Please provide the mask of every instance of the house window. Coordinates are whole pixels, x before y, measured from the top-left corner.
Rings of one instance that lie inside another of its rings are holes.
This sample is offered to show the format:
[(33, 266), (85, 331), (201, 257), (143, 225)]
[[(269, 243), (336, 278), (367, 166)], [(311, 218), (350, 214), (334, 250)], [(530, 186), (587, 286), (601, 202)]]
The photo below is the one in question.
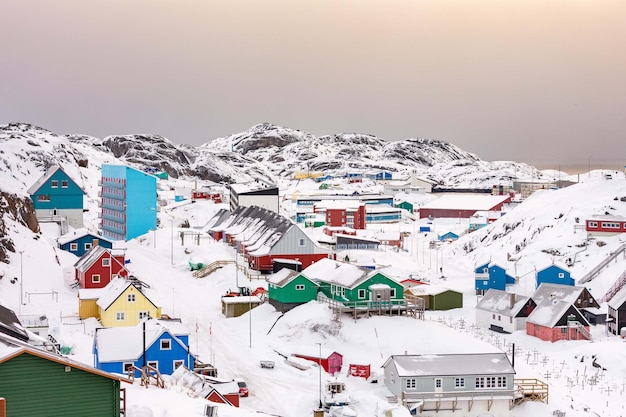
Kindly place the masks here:
[(465, 381), (463, 377), (458, 377), (456, 378), (455, 379), (455, 388), (464, 388), (465, 386)]
[(304, 238), (300, 238), (299, 241), (299, 246), (304, 246), (305, 244), (305, 240)]
[(77, 251), (78, 247), (78, 244), (76, 243), (70, 243), (70, 251)]
[(489, 272), (488, 268), (483, 268), (483, 273), (488, 273)]
[(558, 274), (559, 279), (560, 278), (564, 278), (564, 272), (563, 274), (562, 272)]
[(495, 320), (495, 314), (492, 314), (492, 319)]
[(116, 320), (119, 321), (124, 321), (125, 319), (125, 313), (123, 312), (116, 312)]
[(562, 334), (566, 334), (567, 332), (567, 328), (565, 327), (561, 327), (560, 329), (560, 333)]
[(497, 387), (500, 388), (506, 388), (507, 386), (507, 378), (505, 377), (497, 377)]
[(93, 246), (91, 242), (90, 243), (86, 243), (85, 242), (84, 247), (86, 251), (90, 250)]
[(91, 279), (92, 283), (100, 283), (100, 275), (98, 274), (93, 274)]
[(509, 317), (510, 323), (513, 323), (513, 317)]
[(437, 389), (441, 389), (442, 387), (442, 379), (440, 378), (435, 378), (435, 388)]
[(300, 291), (304, 290), (305, 289), (305, 285), (301, 284), (297, 284), (295, 287), (295, 290)]
[(177, 368), (184, 365), (184, 361), (182, 360), (175, 360), (174, 359), (173, 364), (174, 369), (178, 369)]
[(52, 180), (51, 183), (51, 188), (58, 188), (58, 180)]
[(161, 350), (171, 350), (171, 340), (169, 339), (162, 339), (160, 342), (160, 346)]
[(123, 365), (123, 369), (124, 373), (128, 373), (132, 371), (134, 366), (134, 363), (130, 362), (124, 362)]
[(136, 301), (136, 295), (133, 293), (127, 295), (127, 301), (131, 303)]
[(408, 378), (410, 379), (406, 379), (406, 381), (405, 388), (410, 389), (415, 389), (416, 387), (416, 379), (414, 378)]
[(42, 202), (49, 202), (50, 200), (50, 195), (41, 194), (43, 195), (37, 195), (37, 201)]
[(359, 289), (358, 292), (358, 298), (360, 299), (364, 299), (366, 295), (366, 293), (365, 289)]
[(110, 266), (110, 259), (108, 258), (103, 258), (102, 261), (102, 265), (103, 267), (107, 267)]
[(598, 222), (589, 222), (588, 225), (590, 228), (596, 228), (598, 224), (596, 223)]
[(149, 366), (157, 370), (158, 370), (158, 361), (148, 361), (147, 364)]
[(62, 180), (61, 184), (62, 188), (68, 188), (68, 181), (66, 180)]
[(498, 315), (498, 321), (501, 321), (501, 315)]
[(149, 312), (147, 311), (140, 311), (139, 314), (139, 318), (140, 320), (146, 318), (150, 316)]
[(392, 298), (396, 298), (396, 290), (395, 288), (391, 288), (390, 291), (390, 297)]
[(488, 281), (484, 280), (486, 281), (483, 281), (483, 285), (486, 286), (488, 285)]
[(477, 389), (490, 388), (495, 388), (496, 386), (496, 377), (477, 377), (475, 386)]

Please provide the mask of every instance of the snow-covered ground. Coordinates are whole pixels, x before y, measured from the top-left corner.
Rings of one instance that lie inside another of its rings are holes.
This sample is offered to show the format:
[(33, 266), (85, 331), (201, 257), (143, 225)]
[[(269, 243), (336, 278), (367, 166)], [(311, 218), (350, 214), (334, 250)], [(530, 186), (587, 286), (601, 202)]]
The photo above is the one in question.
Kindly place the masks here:
[[(414, 233), (419, 224), (405, 223), (378, 227), (412, 232), (404, 251), (349, 252), (350, 259), (367, 258), (380, 265), (389, 265), (398, 277), (416, 273), (434, 283), (464, 292), (464, 308), (441, 312), (427, 311), (424, 321), (406, 317), (372, 317), (355, 320), (344, 315), (338, 332), (327, 306), (313, 301), (282, 316), (267, 303), (240, 317), (226, 319), (221, 313), (221, 295), (239, 286), (267, 286), (264, 280), (249, 281), (230, 264), (202, 279), (193, 278), (188, 265), (189, 259), (210, 261), (236, 258), (234, 249), (205, 237), (198, 246), (190, 240), (181, 245), (173, 219), (189, 219), (192, 226), (201, 226), (222, 206), (207, 202), (173, 204), (162, 209), (160, 229), (128, 242), (127, 256), (133, 274), (150, 285), (147, 295), (169, 315), (181, 318), (191, 331), (190, 348), (204, 361), (216, 365), (222, 378), (245, 378), (251, 395), (241, 399), (240, 409), (219, 405), (220, 417), (261, 415), (310, 416), (318, 404), (320, 384), (318, 368), (300, 370), (290, 365), (276, 352), (294, 346), (321, 347), (342, 353), (345, 368), (342, 373), (360, 416), (383, 416), (388, 407), (385, 386), (346, 376), (348, 363), (370, 364), (375, 373), (390, 355), (407, 353), (492, 351), (497, 348), (512, 354), (514, 344), (516, 378), (539, 378), (550, 385), (549, 404), (527, 402), (511, 410), (514, 417), (550, 416), (558, 409), (568, 416), (621, 416), (625, 414), (626, 346), (621, 338), (606, 334), (604, 326), (592, 327), (593, 341), (544, 342), (519, 332), (505, 336), (475, 327), (474, 262), (484, 257), (503, 258), (508, 270), (521, 279), (511, 290), (527, 296), (534, 288), (532, 269), (547, 266), (556, 256), (545, 249), (559, 249), (559, 258), (572, 256), (581, 249), (574, 246), (587, 236), (574, 228), (575, 220), (603, 210), (626, 217), (626, 203), (618, 199), (626, 194), (626, 180), (622, 178), (606, 181), (600, 176), (562, 190), (538, 193), (492, 225), (436, 250), (428, 246), (435, 234)], [(11, 226), (17, 251), (11, 254), (11, 263), (1, 267), (5, 277), (19, 277), (22, 281), (12, 285), (8, 279), (0, 280), (0, 303), (20, 314), (47, 314), (53, 330), (66, 345), (72, 346), (71, 358), (93, 365), (92, 347), (95, 319), (78, 324), (76, 290), (69, 287), (75, 256), (54, 248), (58, 227), (43, 224), (41, 238), (18, 225)], [(176, 417), (201, 416), (206, 402), (171, 381), (166, 388), (127, 386), (127, 417)], [(571, 276), (580, 277), (624, 241), (624, 236), (603, 238), (601, 247), (594, 239), (577, 258)], [(587, 285), (598, 299), (626, 267), (621, 257)], [(435, 221), (435, 233), (464, 229), (466, 218)], [(260, 368), (260, 360), (273, 360), (275, 369)], [(516, 251), (516, 246), (526, 238), (527, 245)], [(22, 289), (25, 305), (19, 304)], [(602, 368), (592, 366), (593, 357)], [(506, 262), (507, 253), (514, 255)], [(438, 272), (442, 267), (445, 277)]]

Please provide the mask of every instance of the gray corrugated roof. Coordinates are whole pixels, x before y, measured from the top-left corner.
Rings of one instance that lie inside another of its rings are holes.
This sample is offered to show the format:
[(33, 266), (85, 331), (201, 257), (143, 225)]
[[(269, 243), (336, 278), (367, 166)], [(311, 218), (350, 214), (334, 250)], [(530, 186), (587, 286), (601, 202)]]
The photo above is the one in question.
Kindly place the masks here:
[(387, 366), (390, 362), (394, 362), (399, 377), (424, 376), (432, 375), (435, 376), (458, 375), (495, 375), (514, 374), (515, 372), (506, 354), (502, 352), (494, 353), (442, 354), (404, 355), (395, 355), (390, 357), (383, 366)]

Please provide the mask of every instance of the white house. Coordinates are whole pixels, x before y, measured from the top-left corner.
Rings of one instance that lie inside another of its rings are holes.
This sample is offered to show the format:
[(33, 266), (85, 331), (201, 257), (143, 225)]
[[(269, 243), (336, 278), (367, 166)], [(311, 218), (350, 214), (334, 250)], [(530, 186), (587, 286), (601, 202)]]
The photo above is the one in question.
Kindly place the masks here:
[(529, 315), (536, 306), (535, 302), (531, 298), (524, 296), (495, 289), (489, 289), (478, 302), (476, 308), (476, 322), (477, 326), (499, 332), (507, 333), (511, 333), (518, 330), (526, 330), (526, 321)]

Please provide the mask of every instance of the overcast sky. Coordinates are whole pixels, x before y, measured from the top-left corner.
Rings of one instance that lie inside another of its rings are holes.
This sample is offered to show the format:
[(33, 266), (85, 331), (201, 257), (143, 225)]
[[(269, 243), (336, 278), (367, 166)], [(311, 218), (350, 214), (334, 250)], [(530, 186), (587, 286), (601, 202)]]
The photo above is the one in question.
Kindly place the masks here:
[(370, 133), (389, 140), (423, 137), (448, 141), (487, 160), (513, 160), (541, 164), (592, 164), (610, 160), (620, 169), (626, 161), (626, 0), (312, 0), (166, 0), (2, 0), (0, 7), (0, 123), (29, 122), (60, 134), (79, 133), (102, 137), (114, 134), (150, 133), (163, 135), (174, 142), (198, 145), (266, 121), (319, 135), (346, 132)]

